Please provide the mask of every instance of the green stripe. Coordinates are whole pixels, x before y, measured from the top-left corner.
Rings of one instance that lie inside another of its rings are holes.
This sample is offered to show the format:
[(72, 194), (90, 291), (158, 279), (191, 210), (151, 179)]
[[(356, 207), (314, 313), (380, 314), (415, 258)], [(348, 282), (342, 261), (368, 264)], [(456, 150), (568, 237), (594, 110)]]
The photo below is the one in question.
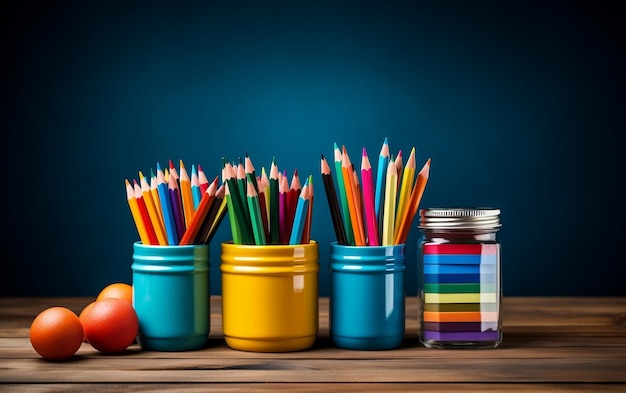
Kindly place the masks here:
[(450, 303), (446, 304), (432, 303), (424, 304), (424, 311), (441, 312), (471, 312), (484, 311), (491, 312), (498, 311), (498, 303), (472, 303), (460, 304)]
[(435, 293), (472, 293), (489, 292), (493, 293), (496, 292), (496, 288), (495, 283), (442, 283), (424, 283), (424, 292)]

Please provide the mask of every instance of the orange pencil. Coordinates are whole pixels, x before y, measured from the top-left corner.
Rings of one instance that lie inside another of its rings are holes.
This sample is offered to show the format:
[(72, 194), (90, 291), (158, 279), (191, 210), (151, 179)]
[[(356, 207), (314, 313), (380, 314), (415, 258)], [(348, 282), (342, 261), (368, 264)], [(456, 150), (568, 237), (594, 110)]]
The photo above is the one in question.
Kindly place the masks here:
[(195, 209), (194, 208), (193, 197), (191, 187), (191, 182), (187, 171), (181, 158), (179, 165), (180, 165), (180, 188), (182, 204), (183, 211), (184, 215), (185, 225), (188, 227), (193, 217)]
[(396, 212), (396, 226), (395, 228), (394, 237), (397, 237), (401, 224), (406, 219), (407, 206), (410, 198), (410, 194), (413, 188), (413, 183), (415, 171), (415, 148), (412, 149), (408, 159), (401, 180), (399, 175), (398, 177), (399, 182), (400, 182)]
[(133, 179), (133, 184), (135, 196), (142, 220), (146, 231), (148, 236), (148, 240), (150, 245), (158, 245), (159, 241), (157, 237), (154, 229), (151, 222), (150, 218), (143, 196), (141, 188), (135, 179)]
[(136, 228), (140, 237), (141, 242), (146, 245), (150, 244), (149, 238), (139, 209), (135, 195), (135, 192), (133, 187), (127, 179), (125, 179), (126, 190), (127, 194), (127, 199)]
[(353, 168), (346, 150), (345, 146), (342, 146), (342, 171), (349, 211), (353, 229), (356, 246), (365, 246), (365, 241), (362, 217), (358, 208), (361, 202), (357, 202), (358, 194), (356, 196), (353, 173)]
[(429, 158), (420, 171), (418, 175), (416, 183), (411, 193), (411, 197), (408, 204), (405, 219), (400, 225), (402, 225), (394, 239), (396, 244), (405, 243), (408, 237), (409, 230), (414, 218), (417, 213), (419, 204), (429, 177), (429, 174), (431, 159)]

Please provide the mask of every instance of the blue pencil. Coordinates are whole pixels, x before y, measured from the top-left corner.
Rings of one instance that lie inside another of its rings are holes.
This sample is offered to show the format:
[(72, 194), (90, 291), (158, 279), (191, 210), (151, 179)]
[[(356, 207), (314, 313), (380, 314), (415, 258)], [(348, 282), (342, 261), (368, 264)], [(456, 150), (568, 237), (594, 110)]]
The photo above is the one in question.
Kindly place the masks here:
[[(388, 138), (386, 136), (379, 155), (376, 180), (375, 199), (375, 213), (379, 223), (382, 219), (382, 211), (384, 204), (384, 198), (386, 179), (386, 174), (390, 157), (388, 142)], [(379, 225), (379, 236), (383, 226)]]
[(169, 245), (177, 245), (179, 241), (177, 230), (173, 214), (169, 196), (168, 187), (165, 181), (164, 173), (158, 162), (157, 165), (157, 186), (163, 218)]
[(299, 196), (289, 242), (290, 245), (300, 244), (305, 223), (307, 216), (310, 200), (309, 183), (307, 179), (301, 191)]
[(196, 165), (192, 165), (191, 172), (191, 182), (192, 194), (194, 205), (194, 210), (198, 208), (203, 196), (201, 189), (199, 185), (199, 180), (197, 170), (195, 166)]

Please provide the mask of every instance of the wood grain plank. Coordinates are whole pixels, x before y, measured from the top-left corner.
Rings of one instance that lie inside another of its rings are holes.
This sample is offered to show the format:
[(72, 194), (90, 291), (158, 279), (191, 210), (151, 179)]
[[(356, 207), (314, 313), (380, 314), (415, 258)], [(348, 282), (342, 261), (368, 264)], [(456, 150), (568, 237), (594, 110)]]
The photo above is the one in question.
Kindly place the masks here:
[(288, 393), (317, 393), (325, 391), (334, 392), (354, 392), (358, 393), (366, 391), (378, 392), (392, 390), (396, 392), (415, 392), (426, 393), (449, 392), (505, 392), (528, 393), (546, 392), (550, 393), (579, 392), (622, 392), (626, 390), (626, 384), (503, 384), (499, 383), (487, 384), (465, 384), (451, 383), (431, 384), (397, 383), (392, 385), (373, 383), (267, 383), (259, 384), (251, 383), (247, 384), (237, 383), (188, 383), (166, 384), (138, 383), (110, 384), (85, 384), (33, 384), (21, 385), (13, 384), (0, 386), (0, 391), (19, 393), (42, 393), (53, 392), (76, 393), (90, 392), (97, 393), (122, 392), (131, 393), (135, 392), (150, 393), (167, 391), (173, 393), (222, 392), (226, 393), (269, 392), (274, 393), (278, 391)]
[(84, 343), (73, 360), (65, 362), (49, 362), (40, 358), (29, 345), (28, 330), (33, 318), (42, 310), (53, 305), (63, 305), (79, 313), (93, 298), (0, 298), (0, 391), (83, 391), (87, 388), (97, 391), (164, 391), (208, 391), (215, 386), (218, 391), (263, 391), (279, 389), (289, 391), (379, 391), (388, 389), (391, 383), (397, 391), (495, 391), (539, 391), (567, 391), (621, 390), (626, 382), (626, 297), (590, 298), (571, 297), (539, 298), (531, 297), (505, 298), (503, 304), (504, 342), (495, 350), (434, 350), (423, 347), (417, 339), (418, 329), (419, 298), (407, 298), (406, 321), (407, 336), (399, 348), (386, 351), (350, 351), (334, 347), (328, 333), (328, 298), (320, 298), (320, 334), (314, 347), (306, 351), (278, 354), (235, 351), (226, 346), (221, 331), (221, 297), (211, 297), (211, 332), (208, 347), (197, 351), (170, 353), (143, 351), (135, 344), (122, 355), (102, 355)]

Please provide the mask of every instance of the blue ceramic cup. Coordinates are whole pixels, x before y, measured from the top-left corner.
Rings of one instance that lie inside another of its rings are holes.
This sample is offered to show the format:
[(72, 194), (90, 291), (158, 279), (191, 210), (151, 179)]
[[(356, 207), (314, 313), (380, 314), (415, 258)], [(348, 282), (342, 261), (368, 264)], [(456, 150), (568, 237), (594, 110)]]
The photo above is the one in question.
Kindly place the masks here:
[(204, 245), (167, 246), (145, 245), (138, 241), (134, 245), (132, 271), (133, 269), (133, 304), (139, 320), (139, 328), (138, 341), (143, 349), (158, 351), (183, 351), (199, 349), (206, 345), (210, 328), (209, 255), (209, 247)]
[(365, 350), (380, 350), (397, 348), (403, 340), (405, 331), (405, 298), (404, 275), (405, 245), (381, 246), (345, 246), (332, 242), (330, 252), (331, 287), (330, 300), (330, 334), (335, 346), (346, 349)]

